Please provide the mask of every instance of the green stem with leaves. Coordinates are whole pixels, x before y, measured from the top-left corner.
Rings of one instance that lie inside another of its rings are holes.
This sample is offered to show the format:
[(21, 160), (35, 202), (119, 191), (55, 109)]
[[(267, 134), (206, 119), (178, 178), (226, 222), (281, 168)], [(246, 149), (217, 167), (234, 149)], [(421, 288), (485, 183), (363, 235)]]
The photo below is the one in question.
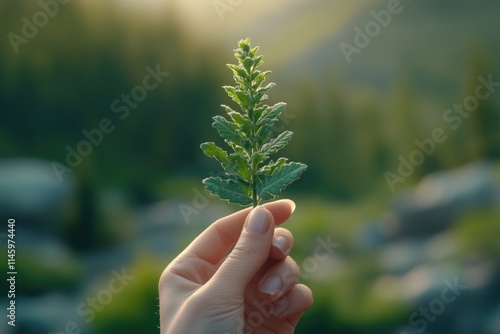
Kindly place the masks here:
[(287, 162), (287, 158), (280, 158), (275, 161), (270, 160), (270, 156), (274, 154), (287, 145), (293, 134), (291, 131), (285, 131), (273, 138), (273, 127), (287, 104), (281, 102), (271, 106), (262, 103), (267, 99), (266, 92), (273, 87), (274, 83), (263, 86), (266, 77), (271, 71), (261, 71), (257, 69), (263, 62), (263, 56), (257, 56), (258, 47), (251, 48), (250, 39), (239, 41), (235, 54), (238, 65), (230, 64), (226, 65), (233, 71), (236, 86), (227, 86), (223, 87), (230, 98), (239, 106), (241, 111), (236, 111), (225, 105), (221, 105), (228, 114), (229, 119), (218, 115), (213, 117), (214, 121), (212, 125), (232, 150), (231, 154), (211, 142), (203, 143), (201, 147), (205, 154), (218, 160), (224, 170), (224, 177), (210, 177), (203, 180), (204, 184), (209, 192), (232, 203), (257, 206), (261, 200), (269, 200), (278, 196), (287, 185), (298, 178), (308, 166), (295, 162)]

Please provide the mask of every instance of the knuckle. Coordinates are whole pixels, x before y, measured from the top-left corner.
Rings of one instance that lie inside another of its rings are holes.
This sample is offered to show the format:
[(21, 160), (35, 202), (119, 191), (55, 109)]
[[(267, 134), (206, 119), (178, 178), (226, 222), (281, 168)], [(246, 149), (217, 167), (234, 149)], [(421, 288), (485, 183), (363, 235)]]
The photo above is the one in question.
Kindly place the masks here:
[(213, 224), (208, 228), (214, 229), (220, 240), (221, 240), (222, 244), (228, 247), (232, 246), (234, 243), (233, 239), (230, 233), (228, 233), (225, 229), (221, 228), (220, 224), (218, 224), (217, 222)]
[(298, 276), (300, 275), (300, 268), (297, 263), (292, 257), (288, 256), (287, 257), (285, 260), (285, 262), (288, 268), (293, 271), (294, 274)]
[(174, 274), (173, 273), (173, 264), (171, 263), (166, 267), (160, 275), (159, 280), (159, 285), (160, 287), (165, 285), (171, 282), (173, 278)]
[(287, 285), (291, 285), (295, 284), (298, 280), (300, 275), (300, 270), (298, 266), (294, 260), (289, 257), (286, 258), (283, 264), (283, 268), (281, 270), (282, 281)]
[(243, 243), (240, 243), (236, 244), (229, 256), (231, 258), (237, 259), (241, 259), (251, 257), (257, 254), (257, 250), (252, 247), (249, 245)]

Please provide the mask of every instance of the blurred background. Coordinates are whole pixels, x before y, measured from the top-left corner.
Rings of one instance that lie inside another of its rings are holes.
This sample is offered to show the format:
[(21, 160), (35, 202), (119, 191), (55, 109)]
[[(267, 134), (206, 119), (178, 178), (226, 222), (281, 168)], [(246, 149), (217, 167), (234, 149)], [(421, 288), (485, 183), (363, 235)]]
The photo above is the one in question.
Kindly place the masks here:
[[(297, 236), (293, 254), (303, 272), (302, 281), (312, 287), (316, 303), (299, 324), (297, 333), (415, 333), (500, 334), (500, 83), (499, 2), (494, 0), (414, 1), (373, 1), (282, 0), (270, 1), (80, 0), (0, 1), (0, 201), (2, 272), (7, 272), (7, 219), (16, 218), (16, 288), (17, 326), (8, 326), (4, 316), (0, 328), (1, 333), (158, 333), (157, 281), (162, 270), (193, 238), (217, 218), (240, 209), (207, 196), (200, 181), (205, 177), (220, 172), (219, 166), (200, 152), (199, 143), (211, 140), (221, 144), (210, 117), (223, 112), (219, 104), (233, 105), (220, 86), (234, 83), (226, 63), (235, 63), (233, 52), (239, 39), (250, 37), (253, 45), (259, 45), (265, 61), (261, 68), (273, 70), (268, 80), (278, 85), (269, 92), (269, 104), (284, 101), (288, 106), (278, 125), (296, 133), (282, 155), (309, 165), (307, 172), (282, 195), (297, 202), (297, 210), (286, 226)], [(5, 311), (7, 284), (3, 280), (0, 302)], [(334, 250), (323, 247), (329, 243), (339, 244)]]

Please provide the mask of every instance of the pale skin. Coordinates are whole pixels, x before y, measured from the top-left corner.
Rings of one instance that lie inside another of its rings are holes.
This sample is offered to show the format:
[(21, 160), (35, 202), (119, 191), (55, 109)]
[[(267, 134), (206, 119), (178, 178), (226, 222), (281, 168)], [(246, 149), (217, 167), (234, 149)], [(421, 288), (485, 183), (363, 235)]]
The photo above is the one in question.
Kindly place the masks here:
[(253, 208), (248, 208), (217, 220), (204, 231), (179, 255), (168, 265), (160, 277), (159, 286), (160, 312), (160, 325), (162, 334), (196, 334), (200, 333), (235, 334), (247, 333), (270, 334), (285, 334), (294, 333), (296, 325), (304, 312), (312, 306), (313, 301), (312, 292), (307, 286), (297, 283), (300, 275), (299, 265), (288, 255), (293, 246), (294, 238), (290, 231), (277, 226), (285, 222), (292, 215), (296, 205), (290, 200), (281, 200)]

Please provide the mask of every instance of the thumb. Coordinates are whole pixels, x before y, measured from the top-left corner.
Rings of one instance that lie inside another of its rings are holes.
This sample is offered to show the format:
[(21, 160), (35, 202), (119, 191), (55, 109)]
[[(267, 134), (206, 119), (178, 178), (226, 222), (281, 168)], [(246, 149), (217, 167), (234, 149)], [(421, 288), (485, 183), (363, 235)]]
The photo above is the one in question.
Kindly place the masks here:
[(212, 278), (212, 284), (217, 285), (227, 296), (243, 295), (246, 288), (252, 278), (259, 270), (268, 258), (271, 246), (275, 222), (272, 214), (263, 206), (256, 206), (247, 217), (239, 238), (234, 248)]

